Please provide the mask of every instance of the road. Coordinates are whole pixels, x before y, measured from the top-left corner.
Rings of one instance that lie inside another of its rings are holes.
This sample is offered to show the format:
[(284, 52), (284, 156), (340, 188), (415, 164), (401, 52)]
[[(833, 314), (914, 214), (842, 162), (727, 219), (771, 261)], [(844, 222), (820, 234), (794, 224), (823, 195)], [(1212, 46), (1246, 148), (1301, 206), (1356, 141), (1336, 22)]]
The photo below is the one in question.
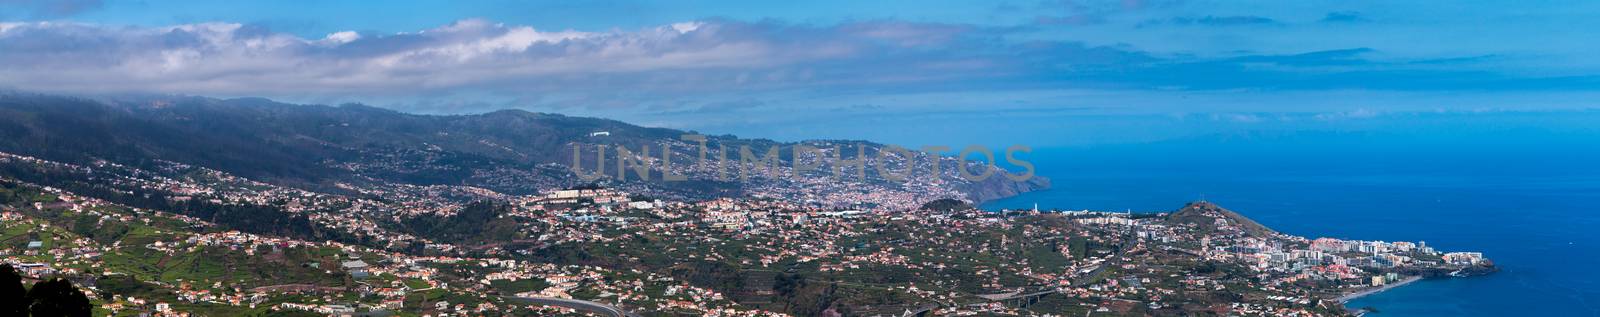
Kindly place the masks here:
[(617, 307), (601, 303), (581, 300), (560, 298), (536, 297), (507, 297), (508, 299), (529, 302), (538, 305), (564, 307), (612, 317), (642, 317), (641, 315), (623, 310)]

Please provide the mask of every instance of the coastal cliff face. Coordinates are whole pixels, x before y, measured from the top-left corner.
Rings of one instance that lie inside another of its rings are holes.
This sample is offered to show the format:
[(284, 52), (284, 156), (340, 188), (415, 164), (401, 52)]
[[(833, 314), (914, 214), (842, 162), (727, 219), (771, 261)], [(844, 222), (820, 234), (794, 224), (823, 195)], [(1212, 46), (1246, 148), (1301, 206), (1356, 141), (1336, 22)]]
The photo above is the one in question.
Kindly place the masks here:
[(964, 193), (979, 205), (985, 202), (1014, 196), (1029, 192), (1048, 189), (1051, 185), (1051, 179), (1037, 176), (1023, 181), (1012, 181), (999, 176), (980, 182), (970, 183), (957, 188)]

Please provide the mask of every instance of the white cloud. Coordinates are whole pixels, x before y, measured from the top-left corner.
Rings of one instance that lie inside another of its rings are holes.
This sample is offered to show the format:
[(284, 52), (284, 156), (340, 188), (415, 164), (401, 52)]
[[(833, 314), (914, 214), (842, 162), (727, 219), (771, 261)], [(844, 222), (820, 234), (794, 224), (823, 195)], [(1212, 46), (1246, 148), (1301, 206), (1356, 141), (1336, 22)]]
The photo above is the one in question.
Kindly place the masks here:
[(694, 31), (700, 27), (705, 24), (701, 22), (683, 22), (679, 23), (675, 23), (670, 25), (671, 28), (679, 33), (686, 33)]
[(1333, 120), (1356, 119), (1365, 119), (1374, 118), (1383, 114), (1380, 112), (1364, 108), (1359, 108), (1354, 110), (1339, 112), (1315, 114), (1314, 118), (1320, 120)]
[[(796, 100), (843, 99), (850, 105), (867, 98), (906, 99), (933, 94), (949, 96), (990, 96), (981, 102), (963, 102), (954, 98), (917, 99), (920, 104), (969, 104), (975, 107), (1018, 102), (1051, 102), (1055, 99), (1024, 100), (1030, 91), (1085, 89), (1149, 93), (1165, 91), (1402, 90), (1442, 90), (1514, 86), (1527, 77), (1471, 69), (1474, 59), (1451, 63), (1449, 69), (1392, 57), (1377, 61), (1369, 59), (1371, 48), (1275, 55), (1246, 52), (1218, 58), (1146, 52), (1129, 45), (1094, 46), (1021, 30), (954, 24), (870, 21), (825, 25), (716, 20), (683, 22), (638, 29), (591, 32), (539, 29), (472, 19), (415, 32), (384, 34), (343, 31), (307, 38), (240, 23), (202, 23), (155, 27), (142, 27), (46, 22), (0, 23), (0, 88), (76, 93), (145, 92), (222, 96), (262, 96), (301, 102), (337, 103), (350, 101), (424, 104), (428, 100), (468, 98), (501, 106), (524, 106), (560, 110), (573, 107), (631, 107), (653, 111), (696, 109), (709, 100), (754, 98)], [(1279, 104), (1227, 106), (1218, 112), (1249, 113), (1283, 111)], [(1272, 117), (1238, 115), (1221, 119), (1238, 122), (1262, 122)], [(1565, 87), (1594, 87), (1581, 78), (1569, 81)], [(1164, 107), (1171, 109), (1188, 102), (1176, 99)], [(1340, 116), (1354, 119), (1369, 114), (1349, 113)]]
[[(411, 92), (415, 89), (453, 89), (477, 85), (488, 86), (561, 82), (569, 84), (631, 73), (705, 71), (710, 73), (674, 75), (718, 77), (715, 72), (737, 69), (751, 71), (837, 57), (859, 51), (862, 43), (805, 33), (828, 30), (795, 30), (780, 26), (695, 22), (688, 22), (630, 32), (618, 31), (600, 33), (538, 30), (528, 26), (511, 26), (480, 20), (465, 20), (421, 32), (368, 36), (350, 31), (336, 32), (319, 39), (308, 39), (234, 23), (206, 23), (156, 27), (127, 27), (39, 22), (0, 24), (0, 48), (0, 86), (28, 89), (85, 92), (143, 91), (207, 94), (264, 94), (357, 91)], [(808, 36), (803, 40), (781, 37), (783, 32)], [(660, 78), (640, 78), (627, 81), (664, 80)]]
[(329, 33), (323, 40), (323, 42), (334, 44), (345, 44), (359, 39), (362, 37), (359, 33), (352, 31), (340, 31), (342, 32)]

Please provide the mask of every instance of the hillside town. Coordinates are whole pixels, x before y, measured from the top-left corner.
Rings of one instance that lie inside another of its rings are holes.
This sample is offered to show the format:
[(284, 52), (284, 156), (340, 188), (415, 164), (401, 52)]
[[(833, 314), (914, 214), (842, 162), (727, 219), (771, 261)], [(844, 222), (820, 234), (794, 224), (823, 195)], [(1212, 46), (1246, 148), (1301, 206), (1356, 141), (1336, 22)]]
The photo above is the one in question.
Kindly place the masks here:
[[(1441, 252), (1423, 242), (1389, 242), (1297, 237), (1278, 233), (1216, 205), (1198, 201), (1176, 211), (1140, 213), (1087, 211), (979, 210), (958, 200), (937, 200), (912, 208), (847, 208), (761, 196), (674, 201), (602, 186), (551, 190), (531, 195), (513, 195), (464, 186), (346, 185), (350, 194), (327, 194), (281, 187), (212, 170), (172, 163), (154, 171), (107, 163), (73, 165), (5, 153), (0, 163), (16, 172), (5, 179), (0, 258), (31, 281), (63, 276), (78, 282), (103, 316), (183, 316), (306, 313), (337, 316), (672, 315), (745, 316), (802, 315), (1183, 315), (1336, 316), (1356, 313), (1343, 307), (1346, 296), (1418, 279), (1476, 275), (1493, 271), (1493, 263), (1477, 252)], [(221, 213), (248, 206), (267, 208), (304, 223), (269, 220), (277, 225), (259, 226)], [(163, 210), (116, 193), (148, 193), (181, 210)], [(99, 189), (94, 197), (67, 188)], [(27, 179), (55, 179), (48, 187)], [(857, 199), (847, 194), (825, 199)]]

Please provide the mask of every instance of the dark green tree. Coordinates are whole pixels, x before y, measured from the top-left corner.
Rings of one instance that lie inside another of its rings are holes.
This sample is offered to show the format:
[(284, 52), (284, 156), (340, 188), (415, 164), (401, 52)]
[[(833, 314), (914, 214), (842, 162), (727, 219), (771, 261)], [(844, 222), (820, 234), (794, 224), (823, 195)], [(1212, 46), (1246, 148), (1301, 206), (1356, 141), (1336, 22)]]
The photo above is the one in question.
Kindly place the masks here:
[(10, 264), (0, 264), (0, 315), (9, 316), (26, 316), (29, 302), (26, 290), (23, 284), (20, 276)]
[(36, 283), (28, 293), (28, 297), (33, 300), (29, 310), (33, 317), (90, 317), (92, 312), (91, 304), (87, 296), (68, 281), (61, 278), (56, 278), (47, 281)]

